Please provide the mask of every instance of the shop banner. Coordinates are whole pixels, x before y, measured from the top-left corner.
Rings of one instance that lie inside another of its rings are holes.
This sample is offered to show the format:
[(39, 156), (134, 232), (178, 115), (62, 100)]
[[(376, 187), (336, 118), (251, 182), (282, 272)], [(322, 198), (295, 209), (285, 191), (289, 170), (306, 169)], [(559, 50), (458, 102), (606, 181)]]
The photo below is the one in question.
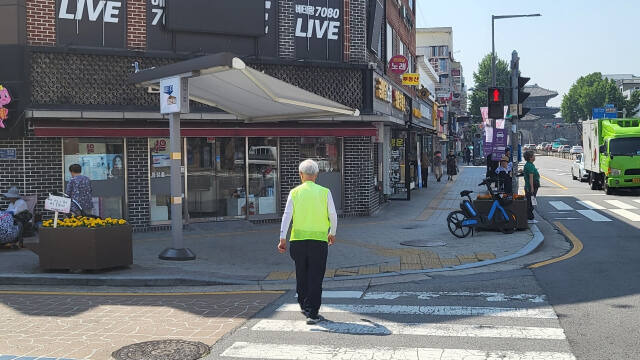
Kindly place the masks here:
[(492, 154), (492, 159), (498, 159), (502, 157), (505, 153), (507, 142), (507, 130), (503, 129), (496, 129), (493, 131)]
[(419, 74), (417, 73), (404, 73), (406, 74), (402, 74), (402, 85), (419, 85)]

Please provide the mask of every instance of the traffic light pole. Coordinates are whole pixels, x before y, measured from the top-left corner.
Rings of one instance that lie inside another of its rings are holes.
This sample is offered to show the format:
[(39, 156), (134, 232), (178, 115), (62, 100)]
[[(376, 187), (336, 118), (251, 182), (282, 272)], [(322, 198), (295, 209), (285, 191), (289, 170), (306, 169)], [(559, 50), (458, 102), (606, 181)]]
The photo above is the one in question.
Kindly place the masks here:
[(519, 140), (518, 131), (519, 109), (519, 101), (518, 97), (519, 93), (519, 58), (516, 50), (512, 51), (511, 68), (511, 90), (512, 88), (511, 104), (515, 104), (517, 109), (516, 108), (515, 115), (511, 110), (512, 107), (510, 106), (511, 119), (512, 123), (511, 132), (512, 158), (515, 154), (515, 161), (512, 167), (512, 182), (514, 193), (517, 193), (519, 184), (517, 175), (518, 167), (518, 150)]

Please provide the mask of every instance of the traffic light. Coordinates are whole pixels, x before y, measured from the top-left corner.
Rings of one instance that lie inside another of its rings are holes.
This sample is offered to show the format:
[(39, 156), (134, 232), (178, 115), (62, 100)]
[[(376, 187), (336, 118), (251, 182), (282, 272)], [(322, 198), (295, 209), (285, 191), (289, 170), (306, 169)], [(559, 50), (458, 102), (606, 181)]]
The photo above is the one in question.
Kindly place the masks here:
[(496, 87), (488, 87), (488, 118), (495, 119), (504, 119), (504, 89)]
[(528, 77), (523, 77), (518, 74), (518, 96), (517, 100), (518, 106), (518, 112), (520, 117), (521, 117), (527, 114), (530, 110), (530, 108), (523, 107), (523, 105), (522, 105), (526, 98), (530, 97), (530, 93), (524, 91), (524, 88), (525, 84), (531, 79)]

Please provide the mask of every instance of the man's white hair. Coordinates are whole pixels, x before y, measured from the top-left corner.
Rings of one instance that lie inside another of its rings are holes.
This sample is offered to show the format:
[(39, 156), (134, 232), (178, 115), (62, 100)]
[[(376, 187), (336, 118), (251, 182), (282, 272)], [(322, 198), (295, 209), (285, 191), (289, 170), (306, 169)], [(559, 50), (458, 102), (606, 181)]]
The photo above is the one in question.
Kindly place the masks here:
[(314, 176), (318, 174), (319, 172), (319, 167), (317, 162), (311, 159), (307, 159), (303, 161), (302, 161), (299, 166), (299, 172), (307, 175)]

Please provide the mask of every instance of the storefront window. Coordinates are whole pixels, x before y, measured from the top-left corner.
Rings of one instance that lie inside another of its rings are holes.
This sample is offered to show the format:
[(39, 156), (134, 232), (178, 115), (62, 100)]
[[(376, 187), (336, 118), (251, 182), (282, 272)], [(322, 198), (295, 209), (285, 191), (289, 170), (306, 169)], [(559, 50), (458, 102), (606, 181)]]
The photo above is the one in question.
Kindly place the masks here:
[[(170, 156), (169, 138), (149, 138), (150, 166), (150, 185), (151, 189), (150, 202), (150, 209), (151, 221), (155, 223), (160, 222), (165, 222), (171, 220), (171, 207), (170, 198), (171, 194), (170, 183), (170, 165), (171, 161)], [(184, 193), (184, 175), (181, 176), (182, 184), (182, 189)], [(180, 158), (184, 159), (184, 155)], [(184, 174), (183, 170), (180, 174)]]
[(390, 196), (391, 199), (408, 199), (408, 193), (406, 173), (407, 151), (406, 147), (407, 139), (407, 131), (394, 130), (393, 129), (391, 139), (390, 176), (389, 176), (392, 193)]
[(189, 217), (193, 219), (212, 219), (252, 215), (256, 213), (256, 203), (251, 195), (248, 207), (246, 203), (245, 178), (245, 138), (217, 137), (207, 138), (187, 138), (188, 205)]
[(302, 137), (301, 142), (300, 155), (302, 160), (307, 159), (312, 159), (318, 162), (320, 173), (317, 180), (317, 183), (330, 189), (332, 193), (335, 206), (337, 210), (342, 210), (342, 138), (334, 137)]
[(82, 175), (87, 176), (91, 181), (93, 201), (93, 209), (83, 209), (88, 212), (101, 217), (111, 217), (120, 218), (124, 217), (125, 201), (125, 168), (123, 139), (89, 138), (64, 138), (63, 143), (65, 188), (71, 177), (68, 169), (71, 164), (79, 164), (82, 168)]
[(248, 161), (249, 167), (248, 171), (249, 177), (249, 198), (254, 200), (255, 214), (259, 215), (276, 214), (277, 210), (276, 191), (278, 178), (277, 157), (277, 138), (248, 138)]

